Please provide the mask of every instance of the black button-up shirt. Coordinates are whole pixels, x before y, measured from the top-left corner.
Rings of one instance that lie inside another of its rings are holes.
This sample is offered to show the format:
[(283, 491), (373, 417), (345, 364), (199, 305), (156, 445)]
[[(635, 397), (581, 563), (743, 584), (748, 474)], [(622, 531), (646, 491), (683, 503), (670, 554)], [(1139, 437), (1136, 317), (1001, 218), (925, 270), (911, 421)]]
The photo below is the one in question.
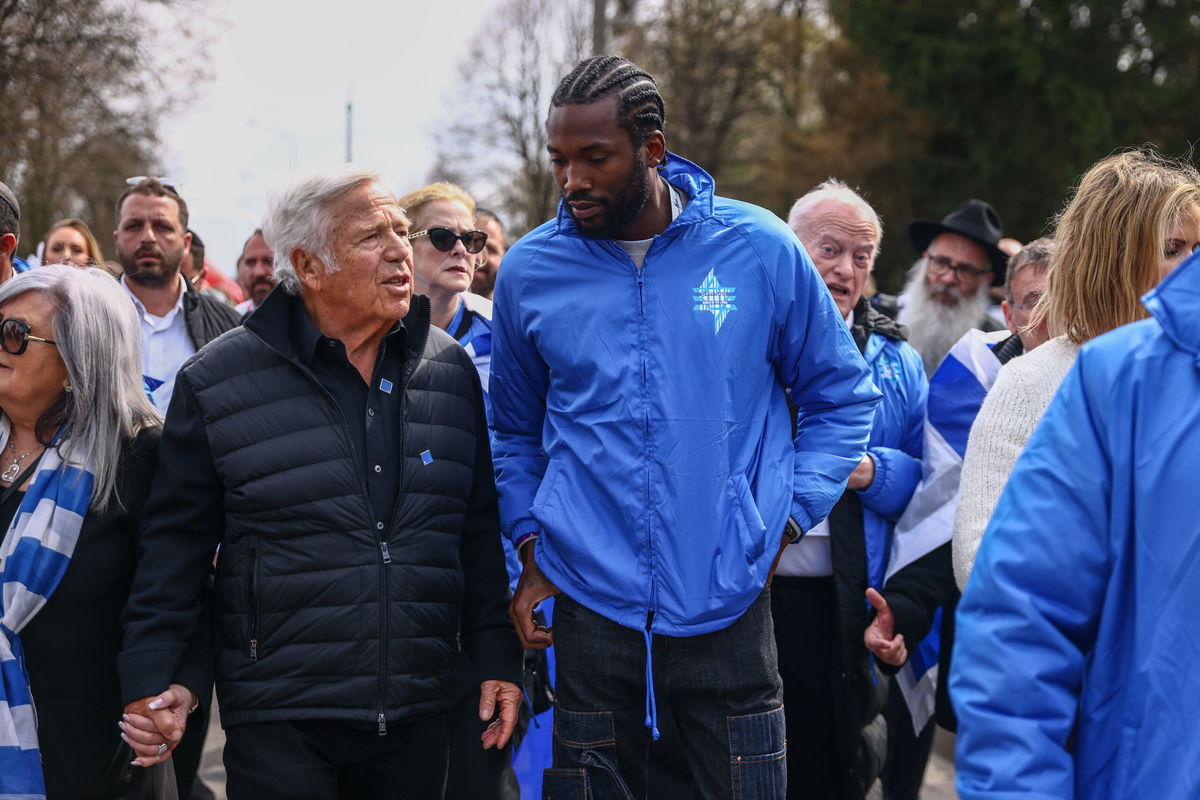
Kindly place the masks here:
[(378, 537), (385, 539), (400, 488), (402, 462), (403, 411), (401, 387), (405, 358), (406, 332), (402, 322), (398, 322), (382, 340), (370, 383), (365, 384), (359, 371), (349, 362), (344, 344), (321, 334), (312, 322), (302, 305), (297, 304), (292, 317), (291, 339), (299, 357), (313, 372), (323, 387), (332, 397), (344, 416), (358, 468), (365, 483)]

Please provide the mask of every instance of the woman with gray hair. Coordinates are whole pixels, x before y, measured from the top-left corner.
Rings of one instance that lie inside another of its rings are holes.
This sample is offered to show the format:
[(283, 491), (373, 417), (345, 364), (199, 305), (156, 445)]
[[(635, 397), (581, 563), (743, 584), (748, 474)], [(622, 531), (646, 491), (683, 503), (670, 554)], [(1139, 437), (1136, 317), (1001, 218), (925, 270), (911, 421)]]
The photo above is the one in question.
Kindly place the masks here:
[[(160, 418), (143, 393), (137, 313), (118, 285), (100, 269), (52, 265), (26, 273), (0, 286), (0, 530), (5, 531), (0, 548), (0, 702), (0, 750), (0, 795), (111, 798), (171, 795), (174, 791), (169, 769), (131, 770), (132, 751), (119, 739), (112, 725), (121, 719), (122, 705), (116, 663), (122, 635), (120, 619), (136, 564), (140, 513), (155, 467)], [(128, 735), (147, 753), (158, 752), (162, 738), (130, 729)], [(184, 679), (199, 688), (203, 674)]]

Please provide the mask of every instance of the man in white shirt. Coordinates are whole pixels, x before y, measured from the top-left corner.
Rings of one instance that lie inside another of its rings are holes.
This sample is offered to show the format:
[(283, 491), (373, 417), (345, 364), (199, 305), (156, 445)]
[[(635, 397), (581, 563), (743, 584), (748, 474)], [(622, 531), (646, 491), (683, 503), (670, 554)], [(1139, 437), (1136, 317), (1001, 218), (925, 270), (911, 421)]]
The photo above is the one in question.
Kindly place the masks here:
[(154, 178), (145, 178), (125, 190), (117, 202), (114, 238), (118, 260), (125, 270), (121, 282), (139, 311), (143, 357), (143, 375), (156, 406), (165, 413), (173, 391), (176, 372), (199, 348), (240, 323), (240, 317), (233, 308), (193, 290), (179, 273), (183, 257), (190, 252), (191, 234), (187, 232), (187, 206), (174, 188)]

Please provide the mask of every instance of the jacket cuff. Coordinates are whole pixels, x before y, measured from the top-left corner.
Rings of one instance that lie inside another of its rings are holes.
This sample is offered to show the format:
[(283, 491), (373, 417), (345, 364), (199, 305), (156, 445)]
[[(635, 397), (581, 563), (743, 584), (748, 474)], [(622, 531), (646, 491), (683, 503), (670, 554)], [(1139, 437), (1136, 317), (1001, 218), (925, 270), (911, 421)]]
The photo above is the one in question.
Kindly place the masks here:
[(515, 550), (519, 551), (522, 544), (526, 541), (541, 534), (542, 533), (540, 523), (535, 519), (531, 517), (518, 520), (508, 529), (508, 537), (512, 541)]
[(910, 654), (928, 634), (930, 627), (929, 615), (917, 604), (901, 594), (891, 593), (881, 592), (888, 603), (893, 615), (894, 625), (894, 633), (903, 635)]
[(473, 665), (479, 681), (494, 680), (508, 681), (521, 687), (523, 668), (523, 651), (514, 629), (510, 627), (506, 629), (492, 629), (479, 632), (464, 639), (464, 646)]
[(862, 499), (869, 503), (876, 502), (889, 491), (892, 477), (889, 465), (888, 459), (882, 457), (876, 449), (869, 449), (866, 454), (872, 460), (874, 467), (874, 477), (870, 485), (858, 491)]
[(790, 517), (799, 527), (802, 531), (806, 533), (812, 529), (815, 524), (808, 513), (798, 502), (793, 499), (791, 506), (791, 510)]
[[(161, 651), (123, 653), (118, 656), (118, 665), (122, 694), (122, 704), (126, 705), (133, 701), (159, 694), (168, 688), (176, 671), (179, 659), (177, 654)], [(180, 679), (181, 683), (199, 694), (203, 686), (193, 686)], [(195, 680), (194, 676), (188, 680)]]

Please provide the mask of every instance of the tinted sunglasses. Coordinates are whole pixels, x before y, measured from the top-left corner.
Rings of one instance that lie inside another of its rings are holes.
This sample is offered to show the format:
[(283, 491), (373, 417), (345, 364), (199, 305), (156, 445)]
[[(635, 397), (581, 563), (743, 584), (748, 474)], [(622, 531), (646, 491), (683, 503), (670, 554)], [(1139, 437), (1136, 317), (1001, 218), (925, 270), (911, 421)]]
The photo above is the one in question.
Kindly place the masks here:
[(31, 335), (31, 327), (24, 321), (14, 318), (0, 319), (0, 346), (6, 352), (13, 355), (20, 355), (24, 353), (29, 342), (34, 341), (57, 345), (55, 341)]
[(178, 189), (179, 183), (173, 179), (168, 177), (150, 176), (134, 176), (126, 179), (125, 183), (129, 186), (135, 186), (144, 181), (149, 180), (156, 180), (165, 188), (178, 194)]
[(461, 234), (456, 234), (450, 229), (443, 227), (433, 227), (426, 230), (410, 234), (407, 238), (411, 240), (421, 236), (428, 236), (430, 242), (438, 251), (447, 252), (452, 250), (456, 241), (461, 240), (467, 253), (476, 254), (482, 251), (486, 244), (488, 238), (487, 233), (477, 230), (468, 231)]

